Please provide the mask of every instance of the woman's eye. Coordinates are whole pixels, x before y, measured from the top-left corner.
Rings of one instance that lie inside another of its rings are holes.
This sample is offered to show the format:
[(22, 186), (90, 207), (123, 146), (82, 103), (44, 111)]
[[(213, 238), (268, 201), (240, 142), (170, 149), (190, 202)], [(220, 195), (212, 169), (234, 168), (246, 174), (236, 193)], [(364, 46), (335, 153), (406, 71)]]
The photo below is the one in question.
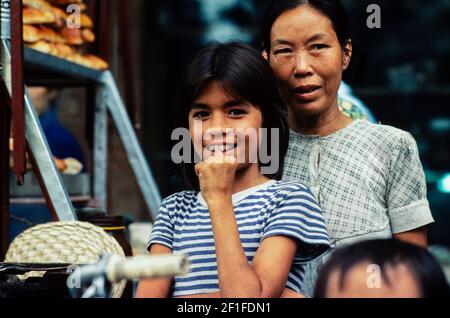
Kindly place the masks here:
[(192, 117), (196, 119), (204, 119), (208, 117), (209, 115), (209, 113), (205, 111), (201, 111), (193, 113)]
[(244, 115), (247, 113), (244, 110), (240, 109), (233, 109), (229, 111), (229, 115), (234, 116), (239, 116)]
[(278, 49), (274, 50), (274, 54), (276, 55), (281, 54), (288, 54), (292, 52), (292, 50), (288, 48), (281, 48), (283, 49)]
[(327, 45), (323, 44), (315, 44), (311, 46), (311, 49), (315, 51), (317, 51), (328, 47)]

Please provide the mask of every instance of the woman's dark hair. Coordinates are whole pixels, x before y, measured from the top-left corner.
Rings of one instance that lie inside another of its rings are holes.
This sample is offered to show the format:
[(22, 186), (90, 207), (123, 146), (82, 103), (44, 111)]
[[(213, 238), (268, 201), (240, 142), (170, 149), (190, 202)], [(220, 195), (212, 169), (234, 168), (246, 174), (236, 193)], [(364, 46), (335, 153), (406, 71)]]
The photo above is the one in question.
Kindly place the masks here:
[[(185, 73), (185, 77), (180, 96), (180, 108), (178, 125), (185, 128), (189, 128), (189, 114), (192, 104), (199, 96), (204, 88), (213, 81), (219, 81), (230, 95), (260, 107), (263, 119), (262, 128), (268, 128), (266, 138), (271, 141), (271, 128), (279, 128), (279, 169), (277, 173), (266, 176), (272, 179), (281, 179), (285, 155), (289, 141), (289, 128), (286, 120), (285, 107), (277, 87), (276, 78), (268, 62), (262, 57), (261, 53), (244, 43), (238, 42), (230, 42), (228, 43), (210, 43), (198, 52)], [(195, 163), (182, 163), (182, 169), (185, 177), (192, 188), (199, 191), (198, 179), (194, 169)], [(268, 141), (268, 155), (272, 151)]]
[(262, 28), (262, 41), (263, 49), (269, 52), (271, 44), (271, 31), (273, 25), (280, 15), (287, 11), (291, 10), (303, 5), (308, 5), (324, 14), (326, 16), (332, 21), (333, 28), (337, 35), (341, 47), (344, 48), (347, 42), (351, 38), (350, 34), (348, 14), (345, 8), (342, 4), (340, 0), (272, 0), (266, 9), (263, 17)]
[(314, 297), (319, 298), (325, 298), (327, 293), (328, 283), (330, 276), (333, 272), (338, 271), (339, 275), (339, 288), (343, 290), (346, 274), (355, 266), (365, 262), (369, 262), (375, 264), (380, 267), (382, 279), (389, 285), (390, 281), (386, 272), (387, 267), (392, 266), (396, 266), (401, 264), (406, 266), (416, 281), (423, 298), (442, 297), (450, 297), (450, 289), (445, 276), (439, 264), (433, 256), (425, 249), (416, 245), (393, 239), (378, 239), (376, 240), (363, 241), (351, 245), (339, 248), (333, 252), (329, 259), (320, 271), (315, 288)]

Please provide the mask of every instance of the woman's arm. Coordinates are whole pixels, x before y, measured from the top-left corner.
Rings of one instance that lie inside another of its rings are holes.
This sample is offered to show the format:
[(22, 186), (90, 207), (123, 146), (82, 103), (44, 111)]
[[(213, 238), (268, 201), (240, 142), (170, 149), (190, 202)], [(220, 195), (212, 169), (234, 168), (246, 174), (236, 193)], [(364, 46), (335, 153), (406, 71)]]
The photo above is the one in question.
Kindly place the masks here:
[(387, 199), (387, 205), (391, 228), (395, 238), (401, 240), (418, 245), (427, 248), (427, 225), (434, 222), (427, 199), (427, 188), (425, 174), (420, 159), (417, 145), (413, 137), (408, 133), (404, 132), (401, 136), (400, 140), (394, 145), (389, 172)]
[[(136, 293), (136, 298), (165, 298), (169, 296), (169, 292), (172, 282), (173, 278), (159, 278), (157, 279), (147, 279), (139, 281), (138, 287)], [(171, 254), (173, 250), (163, 245), (157, 244), (153, 244), (150, 251), (150, 255), (163, 254)]]
[(424, 248), (428, 248), (427, 231), (427, 226), (424, 226), (410, 231), (394, 234), (394, 238), (410, 243), (415, 244)]

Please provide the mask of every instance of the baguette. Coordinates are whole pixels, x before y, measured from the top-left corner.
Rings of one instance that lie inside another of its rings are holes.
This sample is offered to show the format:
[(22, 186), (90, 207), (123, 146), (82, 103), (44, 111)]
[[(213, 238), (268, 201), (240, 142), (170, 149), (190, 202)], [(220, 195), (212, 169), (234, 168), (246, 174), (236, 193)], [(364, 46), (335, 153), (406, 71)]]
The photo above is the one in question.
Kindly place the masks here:
[(54, 14), (50, 11), (41, 10), (29, 7), (25, 7), (23, 10), (23, 23), (26, 24), (43, 24), (54, 23), (56, 22), (56, 18)]
[(63, 27), (60, 32), (62, 36), (65, 40), (67, 44), (74, 45), (81, 45), (84, 43), (82, 35), (81, 30), (77, 28), (73, 28)]
[(92, 55), (82, 55), (77, 53), (77, 54), (72, 55), (67, 58), (68, 60), (86, 67), (98, 70), (104, 70), (108, 68), (109, 66), (107, 62), (100, 58), (96, 56)]
[(55, 23), (57, 27), (63, 27), (66, 23), (68, 16), (66, 12), (65, 11), (58, 7), (52, 6), (51, 9), (52, 13), (55, 15), (56, 21)]
[(89, 43), (93, 43), (95, 40), (95, 35), (92, 31), (91, 29), (84, 29), (80, 32), (82, 32), (82, 36), (85, 42)]
[(93, 28), (93, 22), (91, 18), (87, 15), (83, 13), (80, 16), (80, 23), (82, 27), (87, 28)]
[(24, 6), (40, 10), (49, 11), (51, 11), (51, 7), (52, 7), (47, 1), (43, 0), (23, 0), (23, 4)]
[(49, 43), (45, 41), (41, 40), (31, 44), (28, 44), (29, 47), (35, 50), (39, 51), (43, 53), (50, 54), (55, 50), (53, 46)]
[(74, 49), (68, 45), (60, 43), (55, 43), (54, 45), (57, 51), (57, 56), (65, 59), (69, 56), (74, 54)]
[(56, 33), (53, 29), (43, 26), (41, 26), (40, 29), (42, 39), (48, 42), (55, 43), (65, 43), (66, 41), (62, 36)]
[(72, 4), (79, 4), (83, 3), (83, 0), (48, 0), (50, 3), (55, 5), (64, 6)]
[(42, 39), (42, 35), (40, 31), (37, 27), (30, 25), (23, 25), (23, 39), (25, 43), (33, 43), (38, 41)]

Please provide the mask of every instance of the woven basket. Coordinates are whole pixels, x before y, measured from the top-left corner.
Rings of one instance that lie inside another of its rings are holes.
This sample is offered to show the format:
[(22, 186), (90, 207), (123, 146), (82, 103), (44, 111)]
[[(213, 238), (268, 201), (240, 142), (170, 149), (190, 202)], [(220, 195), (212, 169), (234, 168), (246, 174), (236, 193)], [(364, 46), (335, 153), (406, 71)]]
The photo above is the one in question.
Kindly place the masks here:
[[(6, 255), (5, 262), (14, 263), (66, 264), (80, 265), (83, 264), (92, 264), (99, 261), (101, 254), (105, 252), (109, 254), (118, 256), (124, 259), (125, 255), (123, 249), (115, 239), (109, 235), (101, 228), (86, 222), (70, 221), (72, 222), (55, 222), (39, 225), (28, 229), (15, 238), (9, 247)], [(112, 297), (119, 298), (122, 294), (125, 287), (126, 280), (113, 285), (113, 290)], [(25, 278), (32, 276), (42, 276), (44, 273), (29, 272)]]

